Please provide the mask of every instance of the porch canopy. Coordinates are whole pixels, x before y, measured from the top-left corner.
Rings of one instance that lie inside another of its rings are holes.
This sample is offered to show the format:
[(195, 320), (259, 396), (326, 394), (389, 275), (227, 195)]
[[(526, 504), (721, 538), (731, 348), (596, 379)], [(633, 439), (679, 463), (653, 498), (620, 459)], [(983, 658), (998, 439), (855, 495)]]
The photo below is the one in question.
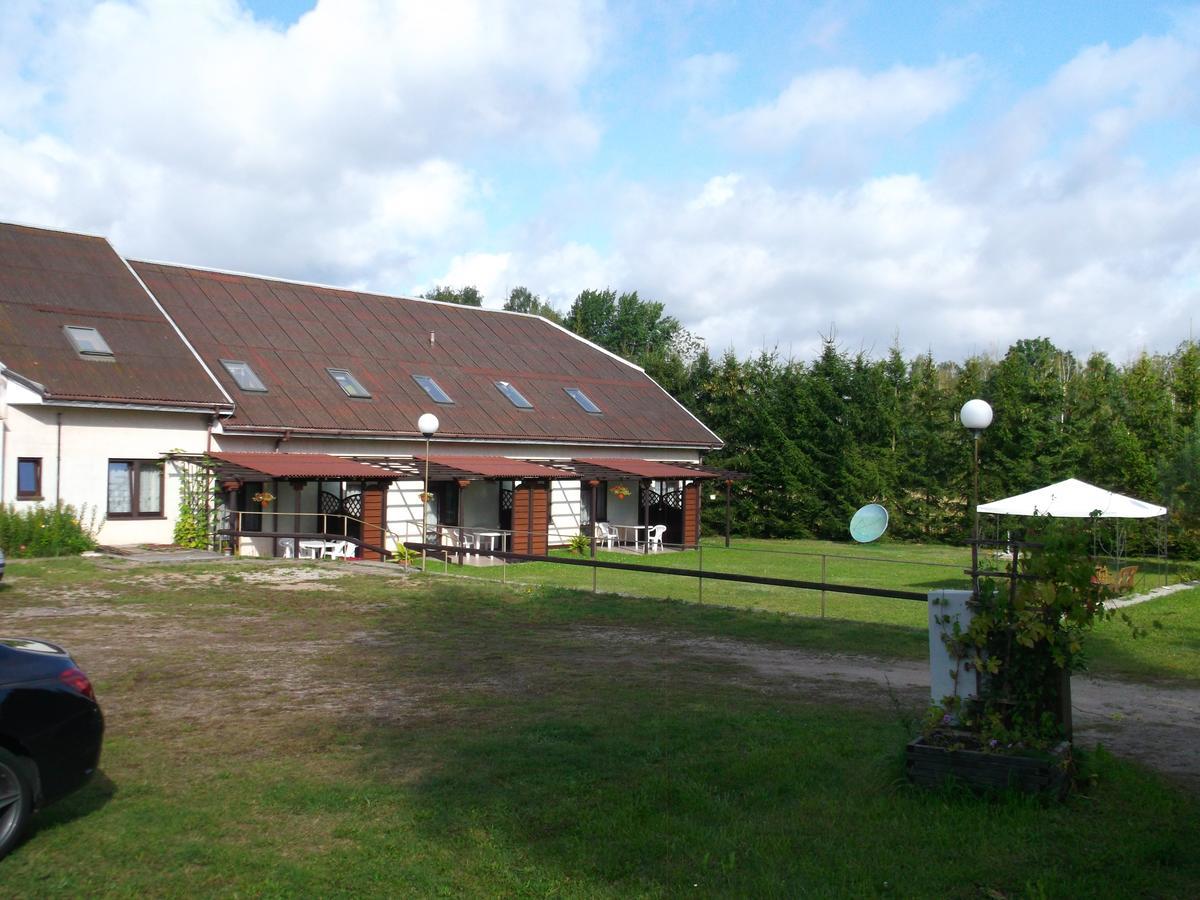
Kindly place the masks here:
[(633, 458), (602, 458), (575, 458), (570, 462), (577, 476), (584, 479), (619, 480), (630, 477), (661, 480), (704, 479), (717, 479), (734, 480), (740, 476), (735, 473), (704, 467), (697, 464), (658, 461)]
[(1076, 479), (1068, 479), (1033, 491), (978, 506), (978, 512), (1006, 515), (1050, 515), (1061, 518), (1090, 518), (1094, 513), (1103, 518), (1151, 518), (1166, 515), (1167, 508), (1109, 491)]
[(327, 454), (304, 453), (234, 452), (217, 451), (206, 454), (217, 462), (217, 474), (220, 479), (247, 481), (260, 481), (265, 476), (271, 479), (296, 481), (311, 480), (344, 481), (394, 481), (408, 476), (372, 465)]
[[(431, 480), (452, 479), (489, 479), (512, 480), (547, 479), (563, 480), (577, 477), (573, 472), (526, 460), (493, 455), (429, 455), (428, 460)], [(415, 456), (413, 460), (419, 472), (423, 473), (426, 457)]]

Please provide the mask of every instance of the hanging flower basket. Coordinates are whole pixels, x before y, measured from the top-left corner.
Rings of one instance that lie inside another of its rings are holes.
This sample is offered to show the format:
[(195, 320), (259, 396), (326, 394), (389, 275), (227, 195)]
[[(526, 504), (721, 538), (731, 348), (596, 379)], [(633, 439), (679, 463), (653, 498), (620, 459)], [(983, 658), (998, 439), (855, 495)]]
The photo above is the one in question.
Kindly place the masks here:
[(267, 491), (261, 491), (254, 494), (251, 498), (254, 502), (259, 504), (264, 507), (276, 499), (275, 495)]
[(610, 492), (619, 499), (623, 500), (630, 496), (631, 492), (627, 486), (623, 485), (618, 485), (610, 489)]

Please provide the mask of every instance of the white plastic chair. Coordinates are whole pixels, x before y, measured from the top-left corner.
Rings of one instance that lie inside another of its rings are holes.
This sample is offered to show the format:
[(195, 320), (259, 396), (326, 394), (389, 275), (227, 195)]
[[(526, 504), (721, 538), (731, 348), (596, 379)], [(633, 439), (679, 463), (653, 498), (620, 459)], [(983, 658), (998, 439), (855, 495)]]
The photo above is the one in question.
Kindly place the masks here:
[(475, 548), (475, 537), (471, 532), (465, 531), (461, 531), (461, 539), (458, 527), (449, 526), (442, 528), (442, 534), (441, 545), (457, 550), (461, 548), (465, 552), (473, 553)]
[(355, 545), (349, 541), (339, 541), (333, 543), (329, 554), (330, 558), (348, 560), (355, 557)]
[(605, 545), (608, 549), (612, 549), (617, 536), (616, 530), (607, 523), (601, 522), (595, 523), (595, 533), (597, 541), (603, 541)]
[(647, 541), (648, 545), (648, 549), (654, 549), (656, 545), (659, 550), (663, 550), (663, 536), (666, 530), (666, 526), (659, 524), (651, 527), (648, 533)]

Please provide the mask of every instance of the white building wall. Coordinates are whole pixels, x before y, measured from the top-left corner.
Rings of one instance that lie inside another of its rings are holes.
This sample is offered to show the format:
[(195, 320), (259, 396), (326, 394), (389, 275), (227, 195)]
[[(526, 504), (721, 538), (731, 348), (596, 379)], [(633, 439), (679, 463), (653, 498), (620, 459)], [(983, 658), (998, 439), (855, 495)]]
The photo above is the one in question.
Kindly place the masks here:
[(582, 507), (580, 492), (580, 482), (576, 480), (568, 481), (551, 481), (550, 504), (549, 545), (564, 545), (574, 536), (581, 533)]
[[(109, 459), (157, 459), (170, 450), (202, 454), (208, 445), (209, 415), (201, 414), (40, 405), (39, 397), (21, 384), (0, 378), (0, 503), (33, 504), (37, 501), (16, 500), (16, 460), (22, 456), (42, 459), (42, 502), (52, 505), (56, 498), (95, 514), (101, 544), (171, 543), (178, 509), (180, 476), (170, 464), (165, 465), (163, 517), (107, 520), (107, 467)], [(431, 449), (434, 454), (495, 455), (550, 461), (575, 458), (632, 457), (665, 461), (700, 462), (699, 450), (592, 446), (584, 444), (506, 443), (435, 440)], [(383, 439), (261, 436), (223, 433), (219, 424), (213, 433), (213, 450), (327, 453), (350, 456), (411, 456), (425, 453), (423, 440)], [(387, 494), (389, 540), (420, 540), (421, 482), (395, 482)], [(551, 482), (550, 544), (562, 544), (579, 532), (582, 513), (578, 481)], [(499, 520), (499, 485), (493, 481), (476, 481), (461, 493), (461, 521), (467, 526), (496, 528)], [(294, 517), (295, 497), (290, 485), (273, 485), (267, 487), (279, 496), (262, 511), (280, 513), (276, 526), (281, 530), (306, 531), (309, 517)], [(627, 500), (608, 496), (609, 522), (637, 524), (637, 479), (624, 482), (632, 492)], [(316, 510), (317, 485), (311, 482), (300, 495), (304, 511)], [(246, 540), (247, 553), (270, 553), (258, 538)], [(61, 418), (61, 465), (58, 458), (59, 414)], [(264, 527), (276, 523), (274, 516), (266, 515)]]
[(405, 481), (396, 481), (390, 485), (386, 498), (386, 512), (389, 533), (386, 546), (390, 550), (394, 550), (398, 544), (406, 541), (418, 543), (421, 539), (422, 505), (420, 495), (423, 491), (423, 482)]
[[(3, 417), (3, 477), (0, 486), (0, 502), (17, 504), (17, 508), (37, 505), (38, 501), (16, 499), (17, 458), (30, 457), (42, 459), (42, 504), (53, 505), (58, 499), (77, 508), (88, 521), (94, 513), (100, 543), (114, 545), (172, 542), (179, 501), (179, 475), (169, 463), (165, 465), (163, 517), (106, 520), (108, 464), (109, 459), (155, 460), (171, 449), (200, 453), (205, 451), (209, 418), (201, 414), (9, 404), (0, 407)], [(59, 452), (61, 415), (61, 460)]]

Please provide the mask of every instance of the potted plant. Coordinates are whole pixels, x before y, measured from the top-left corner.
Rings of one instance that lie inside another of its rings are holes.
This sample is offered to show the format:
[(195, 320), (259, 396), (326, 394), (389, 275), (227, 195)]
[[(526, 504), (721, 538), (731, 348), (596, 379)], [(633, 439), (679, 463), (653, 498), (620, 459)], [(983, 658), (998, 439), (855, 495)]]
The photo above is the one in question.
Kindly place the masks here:
[[(1030, 554), (1016, 554), (1005, 585), (994, 578), (981, 578), (978, 596), (969, 604), (971, 616), (968, 626), (945, 622), (942, 638), (957, 664), (954, 677), (978, 678), (977, 691), (972, 699), (958, 699), (971, 693), (959, 691), (932, 708), (921, 735), (907, 746), (906, 765), (910, 781), (933, 786), (951, 775), (975, 787), (1008, 788), (1063, 797), (1070, 788), (1071, 756), (1070, 673), (1080, 666), (1084, 634), (1098, 622), (1115, 615), (1092, 580), (1094, 572), (1086, 552), (1087, 536), (1081, 529), (1048, 517), (1039, 518), (1036, 541), (1027, 544)], [(1131, 628), (1133, 624), (1127, 615), (1118, 613)], [(1135, 637), (1145, 633), (1134, 627)]]

